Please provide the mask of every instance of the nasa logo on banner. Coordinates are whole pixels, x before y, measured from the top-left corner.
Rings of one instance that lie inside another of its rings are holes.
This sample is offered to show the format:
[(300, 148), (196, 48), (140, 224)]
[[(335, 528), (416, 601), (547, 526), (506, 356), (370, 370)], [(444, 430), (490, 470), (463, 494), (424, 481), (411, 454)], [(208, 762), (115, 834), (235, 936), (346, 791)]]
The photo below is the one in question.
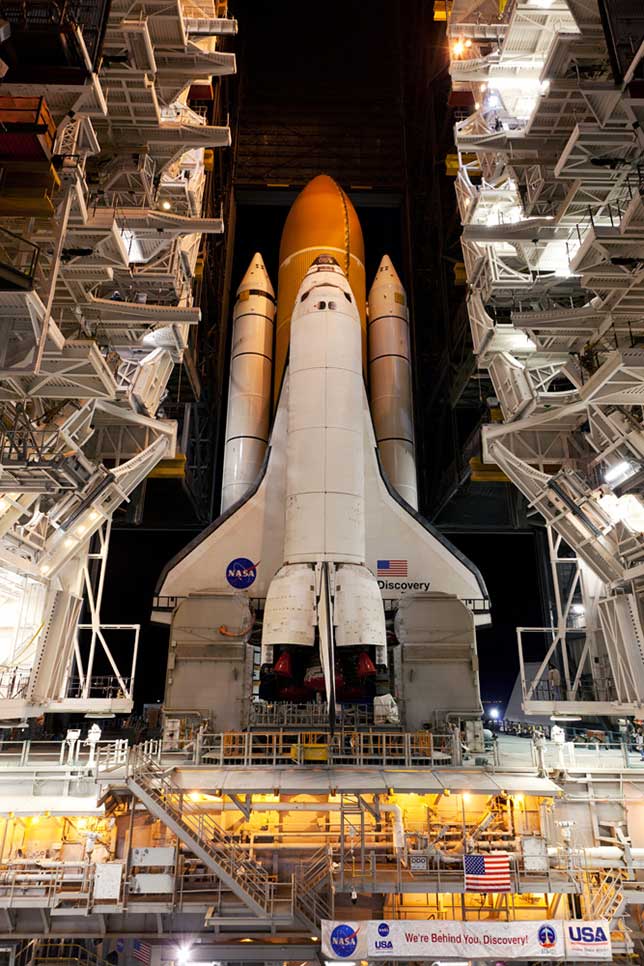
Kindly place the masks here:
[(393, 942), (388, 938), (390, 933), (390, 928), (387, 922), (380, 922), (377, 928), (379, 938), (375, 940), (375, 949), (379, 951), (386, 950), (393, 950)]
[(338, 958), (349, 958), (354, 954), (358, 944), (358, 938), (359, 928), (354, 928), (346, 923), (341, 923), (334, 928), (330, 936), (330, 944), (333, 951)]
[(226, 571), (226, 578), (228, 583), (235, 589), (245, 589), (251, 586), (256, 579), (258, 563), (254, 563), (247, 558), (241, 557), (233, 559), (227, 566)]

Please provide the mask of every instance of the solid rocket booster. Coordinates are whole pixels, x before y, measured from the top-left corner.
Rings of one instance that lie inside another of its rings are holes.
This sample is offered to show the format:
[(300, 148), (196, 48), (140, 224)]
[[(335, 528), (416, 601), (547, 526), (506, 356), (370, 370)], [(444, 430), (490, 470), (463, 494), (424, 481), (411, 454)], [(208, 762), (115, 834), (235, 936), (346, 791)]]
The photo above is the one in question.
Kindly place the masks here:
[(232, 344), (222, 484), (221, 513), (248, 493), (259, 472), (265, 453), (269, 434), (273, 335), (275, 312), (274, 292), (261, 255), (256, 253), (238, 288), (233, 314)]
[(388, 256), (383, 256), (368, 296), (368, 328), (370, 395), (371, 412), (380, 456), (385, 474), (394, 488), (413, 509), (418, 509), (412, 395), (412, 382), (410, 356), (409, 313), (405, 290)]

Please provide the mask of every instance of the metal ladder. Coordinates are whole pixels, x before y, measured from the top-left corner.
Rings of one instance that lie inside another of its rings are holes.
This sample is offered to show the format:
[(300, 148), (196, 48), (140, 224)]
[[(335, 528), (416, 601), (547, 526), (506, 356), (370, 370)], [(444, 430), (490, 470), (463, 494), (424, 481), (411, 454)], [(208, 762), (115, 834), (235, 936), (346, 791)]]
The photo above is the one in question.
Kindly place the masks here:
[(602, 872), (598, 885), (594, 887), (590, 886), (588, 903), (590, 912), (593, 918), (606, 920), (610, 923), (623, 912), (624, 905), (623, 878), (621, 870), (610, 869)]

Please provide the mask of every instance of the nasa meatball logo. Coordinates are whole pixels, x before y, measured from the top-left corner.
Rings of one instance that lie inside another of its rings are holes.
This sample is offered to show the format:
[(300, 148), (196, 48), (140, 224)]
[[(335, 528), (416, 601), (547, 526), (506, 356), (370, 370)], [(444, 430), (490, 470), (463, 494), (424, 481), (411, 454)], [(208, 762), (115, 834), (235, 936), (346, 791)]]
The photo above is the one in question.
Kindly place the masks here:
[(380, 922), (377, 928), (378, 933), (381, 938), (375, 941), (375, 949), (379, 951), (388, 950), (393, 950), (393, 945), (390, 939), (387, 938), (390, 932), (390, 926), (385, 922)]
[(359, 929), (355, 929), (351, 926), (347, 924), (339, 924), (332, 931), (330, 937), (330, 944), (334, 954), (340, 958), (350, 958), (356, 950), (358, 941), (357, 937)]
[(246, 589), (254, 583), (257, 575), (257, 564), (246, 558), (240, 557), (234, 559), (227, 565), (226, 572), (226, 578), (228, 583), (235, 589)]
[(555, 929), (549, 925), (543, 925), (538, 932), (538, 941), (543, 949), (551, 949), (555, 947), (557, 938)]

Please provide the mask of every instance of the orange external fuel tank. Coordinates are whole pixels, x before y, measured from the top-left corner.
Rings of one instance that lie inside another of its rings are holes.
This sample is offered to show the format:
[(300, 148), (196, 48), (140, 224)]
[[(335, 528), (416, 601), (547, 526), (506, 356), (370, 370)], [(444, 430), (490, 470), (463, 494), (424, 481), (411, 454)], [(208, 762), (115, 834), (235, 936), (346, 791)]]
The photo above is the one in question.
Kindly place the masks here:
[(291, 317), (297, 292), (308, 270), (319, 255), (328, 254), (334, 257), (345, 273), (357, 302), (362, 327), (363, 369), (366, 374), (366, 287), (364, 261), (364, 243), (359, 219), (348, 196), (333, 179), (326, 175), (319, 175), (307, 184), (295, 200), (286, 220), (280, 243), (277, 303), (277, 319), (274, 374), (275, 404), (280, 391), (289, 345)]

